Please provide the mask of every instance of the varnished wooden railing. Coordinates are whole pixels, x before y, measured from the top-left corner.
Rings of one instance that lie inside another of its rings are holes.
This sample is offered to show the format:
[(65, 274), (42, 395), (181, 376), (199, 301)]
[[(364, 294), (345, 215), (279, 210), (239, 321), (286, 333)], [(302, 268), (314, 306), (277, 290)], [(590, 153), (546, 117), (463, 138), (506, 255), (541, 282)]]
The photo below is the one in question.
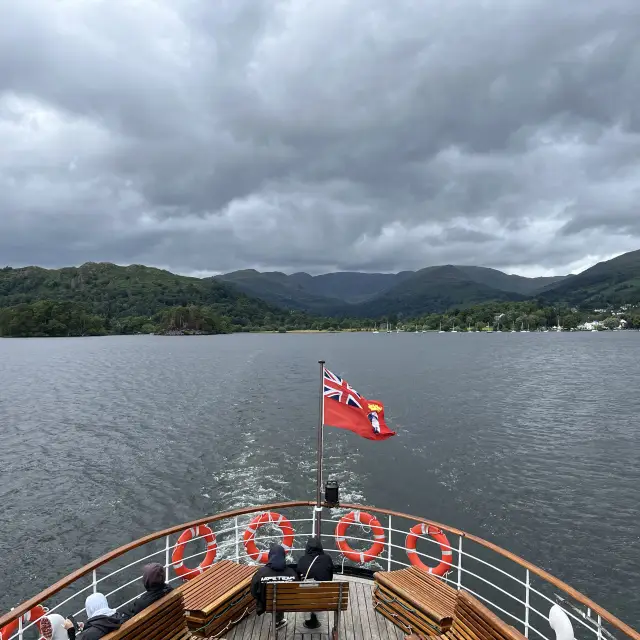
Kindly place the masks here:
[[(158, 539), (181, 532), (185, 529), (257, 512), (268, 511), (299, 507), (311, 507), (316, 503), (309, 501), (293, 501), (254, 506), (221, 513), (171, 527), (148, 535), (118, 548), (104, 555), (65, 577), (0, 618), (0, 628), (15, 620), (37, 605), (46, 601), (79, 579), (89, 574), (96, 569), (129, 552)], [(589, 608), (615, 629), (623, 633), (633, 640), (640, 640), (640, 633), (584, 595), (544, 570), (512, 553), (486, 540), (456, 528), (434, 521), (401, 512), (366, 505), (350, 504), (340, 504), (341, 508), (367, 511), (405, 519), (434, 526), (478, 544), (502, 556), (529, 571), (562, 591), (575, 601)]]

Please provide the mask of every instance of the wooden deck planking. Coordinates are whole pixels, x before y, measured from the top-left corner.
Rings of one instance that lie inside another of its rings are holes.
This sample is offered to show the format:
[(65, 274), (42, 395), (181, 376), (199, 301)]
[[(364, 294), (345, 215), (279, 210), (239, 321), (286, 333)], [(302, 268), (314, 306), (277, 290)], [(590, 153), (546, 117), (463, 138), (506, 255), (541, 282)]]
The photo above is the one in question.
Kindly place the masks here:
[[(340, 640), (404, 640), (404, 633), (390, 622), (375, 612), (372, 602), (373, 582), (361, 579), (341, 576), (336, 576), (335, 580), (346, 580), (350, 583), (349, 606), (347, 610), (342, 612), (339, 633)], [(289, 624), (278, 635), (278, 640), (330, 640), (330, 630), (334, 623), (334, 614), (330, 612), (320, 613), (323, 624), (319, 629), (314, 631), (308, 630), (302, 625), (307, 615), (302, 612), (284, 614)], [(222, 637), (226, 640), (272, 640), (271, 624), (272, 614), (258, 616), (252, 614)]]

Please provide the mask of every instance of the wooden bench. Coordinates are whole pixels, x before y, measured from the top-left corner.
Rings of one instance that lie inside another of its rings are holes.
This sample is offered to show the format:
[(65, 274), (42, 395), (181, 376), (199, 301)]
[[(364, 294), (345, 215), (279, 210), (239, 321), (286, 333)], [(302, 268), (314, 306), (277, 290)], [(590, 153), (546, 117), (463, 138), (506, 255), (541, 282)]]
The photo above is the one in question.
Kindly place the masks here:
[(297, 612), (314, 612), (331, 611), (335, 612), (335, 622), (332, 634), (333, 640), (338, 640), (338, 632), (341, 612), (348, 610), (349, 596), (349, 583), (341, 581), (331, 582), (322, 582), (306, 581), (308, 582), (266, 583), (266, 611), (273, 613), (272, 631), (273, 637), (277, 638), (276, 619), (276, 613)]
[(375, 585), (373, 593), (373, 608), (409, 635), (416, 632), (424, 636), (439, 636), (447, 632), (451, 627), (453, 622), (458, 592), (436, 576), (431, 575), (416, 567), (410, 567), (405, 569), (388, 572), (376, 572), (374, 576)]
[(226, 559), (216, 563), (199, 576), (186, 582), (177, 588), (183, 594), (186, 619), (190, 629), (208, 637), (221, 635), (228, 629), (238, 623), (255, 608), (255, 601), (250, 593), (250, 582), (258, 566), (242, 565)]
[(133, 617), (122, 625), (119, 629), (104, 636), (102, 640), (186, 640), (192, 638), (184, 616), (183, 597), (180, 592), (174, 590)]
[(525, 640), (524, 636), (513, 627), (502, 620), (478, 600), (467, 592), (460, 591), (456, 602), (454, 622), (451, 629), (441, 637), (448, 640), (468, 640), (472, 639), (483, 640)]

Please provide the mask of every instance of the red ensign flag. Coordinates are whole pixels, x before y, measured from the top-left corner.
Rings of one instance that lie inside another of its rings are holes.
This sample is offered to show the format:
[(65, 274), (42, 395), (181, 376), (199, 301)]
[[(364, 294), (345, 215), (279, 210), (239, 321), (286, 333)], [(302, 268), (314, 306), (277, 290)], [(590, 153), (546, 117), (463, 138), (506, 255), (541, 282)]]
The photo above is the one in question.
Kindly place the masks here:
[(325, 368), (323, 373), (324, 383), (324, 425), (350, 430), (362, 437), (372, 440), (384, 440), (396, 434), (386, 425), (384, 418), (384, 406), (382, 402), (375, 400), (367, 400), (356, 391), (344, 380), (329, 371)]

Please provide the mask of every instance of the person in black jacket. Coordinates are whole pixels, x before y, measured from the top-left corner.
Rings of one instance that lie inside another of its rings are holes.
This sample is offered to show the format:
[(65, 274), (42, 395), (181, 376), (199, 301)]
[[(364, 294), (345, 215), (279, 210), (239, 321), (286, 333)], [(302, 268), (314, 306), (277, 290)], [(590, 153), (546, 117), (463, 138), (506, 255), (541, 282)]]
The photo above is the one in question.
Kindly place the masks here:
[(85, 605), (88, 620), (84, 625), (81, 635), (81, 640), (100, 640), (102, 637), (119, 628), (124, 620), (117, 612), (109, 607), (106, 597), (101, 593), (93, 593), (86, 598)]
[(122, 612), (122, 616), (127, 620), (134, 616), (172, 591), (172, 587), (165, 582), (165, 570), (162, 564), (156, 563), (147, 564), (143, 569), (143, 582), (146, 592), (125, 608)]
[[(254, 574), (251, 585), (251, 593), (256, 600), (256, 611), (257, 615), (262, 615), (266, 609), (266, 584), (276, 582), (292, 582), (297, 580), (297, 572), (292, 568), (286, 566), (286, 554), (284, 549), (280, 544), (276, 544), (271, 547), (268, 556), (268, 563)], [(276, 629), (282, 629), (288, 622), (284, 619), (284, 613), (280, 612), (276, 614)]]
[[(304, 555), (299, 560), (297, 566), (297, 572), (301, 580), (309, 579), (319, 581), (332, 581), (334, 570), (332, 558), (324, 552), (320, 538), (316, 537), (311, 537), (307, 542)], [(310, 620), (305, 620), (304, 624), (305, 628), (314, 629), (321, 626), (316, 614), (312, 612)]]

